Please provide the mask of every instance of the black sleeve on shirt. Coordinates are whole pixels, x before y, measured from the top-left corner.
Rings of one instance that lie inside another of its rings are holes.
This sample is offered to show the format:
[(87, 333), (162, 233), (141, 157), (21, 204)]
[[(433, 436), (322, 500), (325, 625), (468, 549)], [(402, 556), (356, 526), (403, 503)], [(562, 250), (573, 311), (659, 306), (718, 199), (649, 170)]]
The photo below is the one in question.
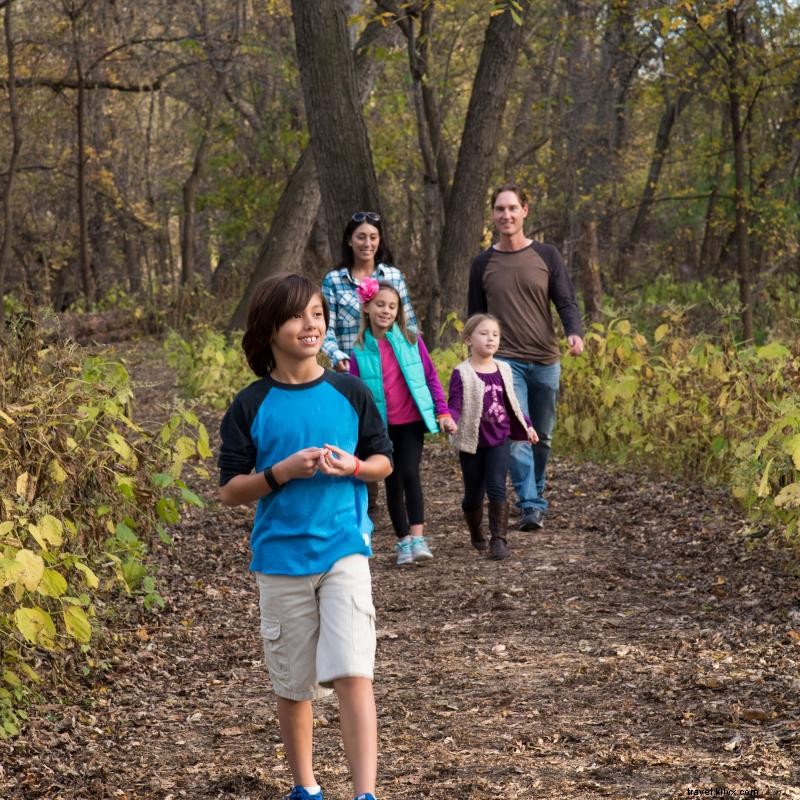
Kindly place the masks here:
[(327, 371), (326, 377), (336, 390), (346, 397), (356, 412), (359, 421), (358, 438), (355, 455), (360, 459), (365, 459), (374, 454), (383, 454), (392, 461), (392, 445), (382, 419), (371, 394), (362, 380), (350, 374)]
[(224, 416), (220, 425), (220, 436), (221, 442), (218, 460), (220, 472), (220, 486), (224, 486), (235, 476), (241, 474), (250, 474), (256, 464), (256, 448), (250, 433), (251, 425), (260, 406), (269, 391), (268, 383), (262, 379), (253, 383), (238, 393)]
[(487, 300), (483, 283), (483, 278), (491, 253), (491, 248), (484, 251), (473, 260), (470, 270), (467, 304), (467, 312), (468, 316), (478, 313), (487, 313), (488, 309)]
[(559, 315), (566, 335), (576, 335), (583, 336), (583, 328), (580, 310), (577, 303), (575, 290), (569, 273), (565, 267), (558, 249), (553, 245), (534, 242), (533, 246), (536, 251), (545, 262), (549, 272), (549, 296)]

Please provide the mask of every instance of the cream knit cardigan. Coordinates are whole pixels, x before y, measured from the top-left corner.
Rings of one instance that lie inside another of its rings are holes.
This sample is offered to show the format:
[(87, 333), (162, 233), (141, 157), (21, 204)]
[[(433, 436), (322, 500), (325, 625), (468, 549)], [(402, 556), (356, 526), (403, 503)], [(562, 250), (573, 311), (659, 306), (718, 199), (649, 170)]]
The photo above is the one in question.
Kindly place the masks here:
[[(474, 454), (478, 448), (480, 422), (483, 410), (484, 390), (485, 385), (467, 359), (455, 368), (460, 374), (463, 389), (461, 417), (458, 421), (458, 431), (452, 438), (452, 443), (458, 450)], [(529, 428), (513, 388), (513, 377), (511, 369), (506, 362), (497, 360), (496, 363), (500, 372), (505, 392), (515, 417), (525, 431)]]

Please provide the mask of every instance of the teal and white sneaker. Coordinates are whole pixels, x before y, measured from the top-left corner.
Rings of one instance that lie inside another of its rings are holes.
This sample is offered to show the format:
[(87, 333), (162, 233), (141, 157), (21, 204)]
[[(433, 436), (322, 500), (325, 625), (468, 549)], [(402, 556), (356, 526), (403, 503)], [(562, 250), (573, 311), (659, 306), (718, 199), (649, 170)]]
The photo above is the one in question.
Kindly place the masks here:
[(410, 545), (411, 549), (412, 559), (415, 562), (433, 559), (433, 555), (424, 536), (418, 536), (413, 538)]
[(321, 788), (319, 792), (312, 794), (307, 791), (303, 786), (293, 786), (289, 794), (284, 796), (283, 800), (323, 800), (323, 794)]
[(354, 800), (376, 800), (376, 799), (373, 794), (369, 793), (362, 793), (354, 798)]
[(413, 563), (414, 559), (412, 551), (412, 541), (409, 536), (404, 539), (399, 540), (395, 546), (397, 553), (397, 558), (396, 563), (401, 566)]

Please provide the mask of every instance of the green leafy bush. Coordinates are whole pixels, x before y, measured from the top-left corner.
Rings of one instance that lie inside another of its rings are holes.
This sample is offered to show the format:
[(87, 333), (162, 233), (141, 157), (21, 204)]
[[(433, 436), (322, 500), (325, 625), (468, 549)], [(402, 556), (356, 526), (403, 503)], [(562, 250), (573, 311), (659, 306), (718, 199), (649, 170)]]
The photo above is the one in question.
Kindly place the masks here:
[(222, 334), (208, 328), (202, 328), (189, 341), (172, 330), (166, 338), (164, 346), (168, 364), (176, 369), (179, 387), (185, 397), (197, 399), (204, 405), (218, 410), (227, 408), (236, 393), (255, 378), (247, 363), (237, 337), (237, 344), (233, 344)]
[(586, 352), (583, 357), (562, 360), (562, 387), (557, 448), (581, 458), (639, 464), (653, 470), (727, 486), (756, 513), (779, 519), (791, 535), (797, 532), (797, 509), (800, 505), (800, 440), (796, 396), (800, 383), (800, 358), (779, 342), (739, 349), (732, 343), (716, 344), (705, 338), (685, 335), (680, 313), (670, 313), (655, 330), (651, 340), (635, 330), (628, 320), (618, 319), (592, 326), (586, 337)]
[(39, 681), (60, 674), (65, 663), (78, 654), (89, 671), (96, 666), (93, 643), (104, 636), (109, 599), (120, 592), (151, 608), (164, 604), (148, 571), (147, 552), (155, 536), (168, 541), (167, 526), (178, 521), (183, 505), (202, 503), (181, 478), (187, 465), (201, 475), (208, 475), (198, 462), (211, 455), (207, 432), (192, 411), (178, 410), (154, 437), (131, 420), (133, 396), (127, 372), (120, 363), (96, 357), (83, 359), (76, 350), (57, 346), (43, 347), (34, 325), (13, 332), (0, 352), (0, 630), (3, 645), (0, 657), (0, 736), (16, 735), (25, 716), (24, 704)]

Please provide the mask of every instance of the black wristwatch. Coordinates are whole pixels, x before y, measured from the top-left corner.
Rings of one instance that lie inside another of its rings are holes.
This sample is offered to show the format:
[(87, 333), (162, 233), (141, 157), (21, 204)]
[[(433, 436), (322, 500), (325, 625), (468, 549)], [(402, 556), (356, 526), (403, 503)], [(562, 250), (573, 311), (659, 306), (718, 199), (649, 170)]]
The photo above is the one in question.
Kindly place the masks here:
[(269, 485), (273, 493), (278, 491), (282, 488), (283, 484), (280, 484), (275, 477), (271, 466), (263, 470), (263, 475), (267, 484)]

